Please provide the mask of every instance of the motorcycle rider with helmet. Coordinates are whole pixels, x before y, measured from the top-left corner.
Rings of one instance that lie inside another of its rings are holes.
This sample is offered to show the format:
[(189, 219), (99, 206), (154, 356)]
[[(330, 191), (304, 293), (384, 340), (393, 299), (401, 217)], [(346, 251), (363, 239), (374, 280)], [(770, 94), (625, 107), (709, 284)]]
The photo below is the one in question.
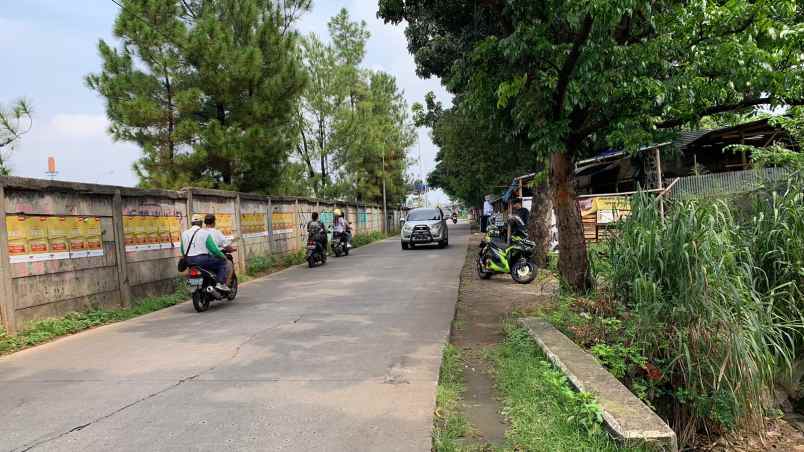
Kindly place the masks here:
[[(211, 230), (206, 228), (201, 227), (204, 220), (200, 215), (193, 215), (191, 222), (191, 228), (183, 232), (181, 238), (181, 253), (186, 256), (188, 266), (193, 266), (201, 268), (215, 274), (217, 282), (215, 288), (222, 292), (229, 292), (230, 288), (226, 286), (227, 272), (227, 259), (217, 244), (214, 236)], [(214, 228), (214, 214), (212, 223)]]
[(339, 208), (334, 209), (334, 215), (333, 232), (336, 234), (341, 234), (346, 241), (348, 248), (352, 248), (352, 243), (351, 228), (349, 224), (344, 217), (344, 212)]
[(328, 243), (327, 236), (327, 231), (325, 225), (319, 220), (319, 216), (318, 212), (312, 212), (312, 219), (307, 226), (308, 236), (313, 237), (316, 242), (321, 246), (326, 254), (327, 244)]

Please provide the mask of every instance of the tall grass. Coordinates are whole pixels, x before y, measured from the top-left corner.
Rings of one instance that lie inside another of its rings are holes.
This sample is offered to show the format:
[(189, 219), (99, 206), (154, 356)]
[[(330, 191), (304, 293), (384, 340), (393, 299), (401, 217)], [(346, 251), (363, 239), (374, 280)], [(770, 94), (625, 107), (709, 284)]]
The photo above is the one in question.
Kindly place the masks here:
[[(779, 368), (789, 369), (794, 353), (795, 339), (802, 329), (795, 305), (767, 295), (771, 290), (757, 284), (763, 263), (755, 261), (757, 255), (745, 235), (753, 232), (739, 226), (729, 205), (719, 201), (686, 201), (671, 205), (666, 220), (662, 219), (653, 198), (643, 194), (632, 199), (632, 216), (622, 223), (619, 236), (608, 242), (611, 265), (606, 269), (613, 288), (626, 305), (635, 324), (635, 341), (650, 361), (660, 366), (667, 389), (665, 396), (668, 416), (682, 443), (693, 443), (697, 434), (717, 433), (739, 427), (759, 430), (764, 424), (765, 407)], [(777, 223), (761, 220), (752, 227), (757, 231)], [(776, 303), (785, 303), (783, 309)]]

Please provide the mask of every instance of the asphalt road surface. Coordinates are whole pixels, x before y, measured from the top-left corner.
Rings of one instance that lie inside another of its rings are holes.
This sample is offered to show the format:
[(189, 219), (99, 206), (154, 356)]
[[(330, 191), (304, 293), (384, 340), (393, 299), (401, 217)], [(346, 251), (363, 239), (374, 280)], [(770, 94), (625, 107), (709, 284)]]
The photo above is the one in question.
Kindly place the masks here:
[(457, 295), (458, 277), (464, 259), (468, 225), (450, 225), (450, 248), (424, 248), (402, 252), (398, 238), (361, 248), (344, 258), (331, 258), (325, 266), (313, 269), (298, 267), (243, 286), (235, 303), (214, 305), (207, 313), (199, 314), (187, 303), (123, 323), (102, 327), (0, 359), (0, 451), (225, 451), (429, 451), (431, 446), (432, 416), (442, 349), (447, 340)]

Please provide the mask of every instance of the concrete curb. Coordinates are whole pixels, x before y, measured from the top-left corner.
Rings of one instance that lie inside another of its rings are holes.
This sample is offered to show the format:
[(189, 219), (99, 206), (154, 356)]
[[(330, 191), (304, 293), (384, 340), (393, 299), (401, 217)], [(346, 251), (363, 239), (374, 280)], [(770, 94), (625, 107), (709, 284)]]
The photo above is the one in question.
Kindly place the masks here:
[(618, 380), (601, 366), (596, 359), (578, 346), (548, 322), (537, 318), (526, 318), (518, 320), (551, 362), (563, 372), (577, 390), (594, 394), (603, 412), (604, 422), (611, 432), (621, 441), (627, 444), (644, 445), (665, 451), (678, 452), (676, 434), (667, 424)]

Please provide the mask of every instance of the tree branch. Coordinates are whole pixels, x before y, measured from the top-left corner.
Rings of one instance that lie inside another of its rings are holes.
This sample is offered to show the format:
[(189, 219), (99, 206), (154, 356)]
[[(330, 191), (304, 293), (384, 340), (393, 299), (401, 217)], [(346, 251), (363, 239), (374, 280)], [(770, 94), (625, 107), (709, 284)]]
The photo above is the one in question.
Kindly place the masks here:
[(804, 99), (800, 99), (788, 100), (771, 97), (747, 98), (737, 103), (716, 105), (705, 108), (696, 113), (692, 116), (688, 118), (675, 118), (667, 119), (656, 124), (656, 128), (664, 129), (676, 127), (688, 122), (699, 119), (706, 116), (722, 113), (730, 112), (746, 108), (762, 105), (768, 105), (776, 102), (780, 102), (792, 106), (804, 105)]
[(558, 119), (560, 118), (570, 80), (580, 58), (583, 46), (591, 33), (593, 22), (591, 15), (587, 15), (584, 21), (581, 31), (577, 34), (571, 50), (559, 74), (558, 84), (555, 92), (553, 106), (553, 118)]

